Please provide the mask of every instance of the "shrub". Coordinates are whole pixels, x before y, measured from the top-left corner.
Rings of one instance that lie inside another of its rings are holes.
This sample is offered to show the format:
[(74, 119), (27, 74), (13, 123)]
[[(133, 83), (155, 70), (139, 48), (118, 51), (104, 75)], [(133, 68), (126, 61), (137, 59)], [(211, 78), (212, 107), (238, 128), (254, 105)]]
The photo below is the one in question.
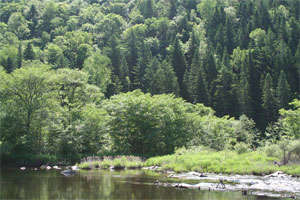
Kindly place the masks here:
[(242, 143), (237, 143), (234, 147), (235, 151), (239, 154), (240, 154), (244, 153), (249, 152), (249, 148), (247, 144), (246, 146), (246, 144), (241, 142)]

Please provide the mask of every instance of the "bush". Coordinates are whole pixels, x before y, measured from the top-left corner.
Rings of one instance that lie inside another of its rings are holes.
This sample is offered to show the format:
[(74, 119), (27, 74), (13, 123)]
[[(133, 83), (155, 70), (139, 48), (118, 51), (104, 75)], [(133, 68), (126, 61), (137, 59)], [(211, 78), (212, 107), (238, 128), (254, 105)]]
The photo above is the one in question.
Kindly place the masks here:
[(249, 148), (247, 144), (246, 146), (246, 144), (241, 142), (242, 143), (237, 143), (234, 147), (235, 151), (239, 154), (240, 154), (244, 153), (249, 152)]
[(266, 146), (262, 148), (264, 152), (265, 152), (267, 156), (271, 157), (275, 157), (279, 159), (281, 159), (283, 154), (282, 150), (281, 150), (277, 144), (267, 144)]

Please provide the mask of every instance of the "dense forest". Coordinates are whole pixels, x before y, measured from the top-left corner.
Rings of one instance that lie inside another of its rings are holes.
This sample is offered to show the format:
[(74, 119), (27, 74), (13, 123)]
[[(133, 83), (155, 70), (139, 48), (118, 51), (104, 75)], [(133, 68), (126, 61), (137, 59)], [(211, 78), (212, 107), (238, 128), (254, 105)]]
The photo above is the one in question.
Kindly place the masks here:
[(268, 141), (274, 142), (284, 137), (291, 139), (299, 139), (300, 107), (299, 99), (300, 83), (300, 2), (296, 0), (1, 0), (0, 7), (0, 66), (0, 141), (2, 157), (7, 159), (13, 155), (30, 154), (56, 155), (62, 159), (76, 160), (82, 155), (115, 153), (120, 154), (150, 156), (172, 153), (178, 147), (203, 145), (218, 150), (229, 148), (241, 143), (249, 148), (255, 148)]

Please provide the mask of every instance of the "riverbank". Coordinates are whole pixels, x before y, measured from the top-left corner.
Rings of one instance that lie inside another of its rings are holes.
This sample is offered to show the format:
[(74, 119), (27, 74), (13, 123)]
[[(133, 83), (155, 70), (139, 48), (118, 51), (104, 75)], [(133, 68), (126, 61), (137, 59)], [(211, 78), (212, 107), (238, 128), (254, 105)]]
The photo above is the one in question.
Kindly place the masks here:
[(157, 171), (174, 171), (178, 173), (183, 172), (188, 172), (193, 171), (201, 173), (233, 174), (246, 175), (257, 175), (262, 176), (274, 173), (275, 172), (280, 171), (288, 175), (300, 177), (300, 165), (294, 164), (281, 165), (278, 158), (267, 156), (264, 152), (254, 151), (247, 153), (239, 154), (234, 151), (225, 151), (215, 152), (207, 150), (203, 150), (201, 151), (180, 153), (176, 153), (171, 155), (161, 156), (150, 158), (144, 162), (138, 157), (130, 156), (105, 157), (102, 159), (92, 159), (86, 160), (76, 165), (82, 169), (90, 169), (94, 168), (109, 169), (109, 168), (114, 169), (137, 168), (154, 166), (158, 166)]
[[(209, 173), (201, 173), (193, 172), (181, 173), (177, 173), (173, 171), (165, 171), (167, 177), (174, 179), (170, 182), (164, 182), (156, 181), (152, 184), (163, 187), (171, 187), (187, 189), (193, 189), (211, 191), (232, 191), (241, 192), (243, 196), (251, 195), (262, 196), (274, 197), (279, 198), (300, 198), (300, 180), (298, 177), (294, 177), (278, 172), (271, 175), (264, 176), (246, 175), (229, 175)], [(146, 170), (152, 170), (156, 171), (160, 167), (147, 167)], [(198, 182), (195, 183), (186, 183), (191, 180)]]
[(77, 164), (76, 165), (81, 169), (87, 169), (85, 170), (97, 168), (106, 169), (126, 169), (124, 168), (131, 169), (137, 169), (142, 167), (144, 163), (140, 157), (132, 156), (118, 156), (114, 157), (108, 156), (109, 157), (104, 157), (101, 159), (98, 157), (90, 157), (83, 159), (81, 163)]
[(177, 172), (186, 172), (193, 171), (205, 173), (231, 174), (250, 175), (264, 175), (271, 174), (277, 171), (281, 171), (286, 174), (295, 176), (300, 177), (300, 165), (292, 164), (283, 165), (277, 164), (280, 160), (275, 157), (269, 157), (263, 152), (254, 151), (252, 152), (240, 154), (234, 151), (226, 151), (214, 152), (206, 150), (202, 150), (204, 151), (190, 152), (182, 154), (177, 154), (162, 156), (154, 157), (147, 160), (143, 165), (146, 166), (160, 166), (162, 171), (171, 170)]

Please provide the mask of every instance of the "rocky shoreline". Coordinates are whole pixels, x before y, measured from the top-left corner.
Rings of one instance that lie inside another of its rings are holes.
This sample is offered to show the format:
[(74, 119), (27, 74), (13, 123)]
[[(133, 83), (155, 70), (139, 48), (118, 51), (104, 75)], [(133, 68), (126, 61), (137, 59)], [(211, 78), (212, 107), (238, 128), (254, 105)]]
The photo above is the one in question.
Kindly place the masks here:
[[(248, 195), (265, 196), (274, 197), (289, 198), (300, 199), (300, 178), (285, 174), (279, 171), (269, 175), (264, 176), (246, 175), (230, 175), (207, 173), (200, 173), (191, 171), (186, 173), (178, 173), (171, 171), (163, 171), (160, 167), (156, 166), (149, 167), (144, 167), (143, 169), (156, 171), (165, 174), (169, 178), (179, 179), (174, 183), (169, 183), (156, 181), (152, 184), (160, 186), (193, 189), (213, 191), (237, 191), (242, 192), (243, 195)], [(191, 184), (185, 183), (185, 180), (196, 180), (200, 182), (196, 184)]]

